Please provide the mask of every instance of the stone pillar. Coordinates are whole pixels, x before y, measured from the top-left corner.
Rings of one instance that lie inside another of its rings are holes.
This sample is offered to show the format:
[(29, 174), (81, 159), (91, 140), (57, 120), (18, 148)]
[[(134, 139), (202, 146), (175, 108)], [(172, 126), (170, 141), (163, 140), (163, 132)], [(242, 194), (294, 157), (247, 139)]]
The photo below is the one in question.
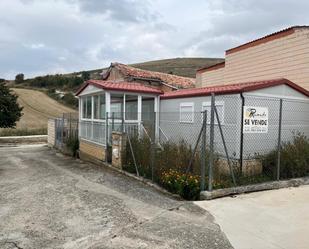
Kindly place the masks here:
[(117, 168), (122, 169), (123, 163), (123, 156), (122, 156), (125, 151), (126, 147), (126, 134), (121, 132), (112, 132), (112, 166), (116, 167)]
[(55, 125), (55, 119), (49, 119), (48, 122), (48, 146), (50, 147), (54, 147), (55, 145), (55, 131), (56, 133), (55, 128), (56, 128)]

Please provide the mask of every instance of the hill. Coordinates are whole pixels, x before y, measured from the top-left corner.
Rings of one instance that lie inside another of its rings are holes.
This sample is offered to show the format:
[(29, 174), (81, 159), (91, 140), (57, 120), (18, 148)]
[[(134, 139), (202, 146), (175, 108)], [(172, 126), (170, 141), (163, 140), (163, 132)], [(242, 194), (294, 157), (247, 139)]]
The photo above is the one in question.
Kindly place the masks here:
[(181, 76), (195, 78), (196, 76), (196, 70), (202, 67), (206, 66), (210, 66), (221, 62), (225, 60), (224, 59), (214, 58), (175, 58), (173, 59), (168, 59), (160, 60), (145, 62), (141, 63), (131, 64), (131, 66), (142, 69), (146, 70), (155, 71), (166, 73), (170, 73)]
[(76, 112), (76, 111), (61, 104), (55, 100), (49, 97), (44, 93), (40, 91), (27, 89), (17, 88), (11, 88), (18, 96), (18, 103), (25, 108), (23, 108), (23, 115), (21, 119), (17, 124), (17, 130), (7, 129), (1, 129), (0, 133), (4, 134), (8, 132), (19, 134), (22, 133), (21, 130), (26, 130), (33, 133), (38, 133), (46, 131), (48, 118), (57, 117), (61, 116), (63, 113)]
[[(168, 59), (149, 61), (140, 63), (128, 64), (131, 66), (142, 69), (147, 70), (173, 74), (181, 76), (195, 78), (196, 70), (202, 67), (206, 66), (210, 66), (224, 61), (224, 59), (216, 58), (171, 58), (173, 59)], [(100, 73), (107, 68), (98, 69), (86, 71), (90, 73), (92, 79), (96, 79), (100, 78)], [(81, 72), (72, 73), (75, 75), (81, 74)]]

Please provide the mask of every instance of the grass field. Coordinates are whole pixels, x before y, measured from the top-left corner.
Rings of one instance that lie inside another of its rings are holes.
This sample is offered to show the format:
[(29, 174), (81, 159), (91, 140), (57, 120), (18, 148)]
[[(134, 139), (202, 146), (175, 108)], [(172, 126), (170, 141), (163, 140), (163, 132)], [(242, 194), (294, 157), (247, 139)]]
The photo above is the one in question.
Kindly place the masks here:
[(23, 110), (23, 115), (21, 119), (17, 124), (17, 129), (0, 129), (0, 135), (25, 135), (42, 133), (46, 133), (47, 124), (48, 118), (57, 117), (61, 116), (63, 113), (76, 112), (76, 111), (61, 104), (53, 99), (49, 97), (44, 93), (40, 91), (27, 89), (15, 88), (11, 88), (18, 96), (18, 101), (20, 105), (24, 107)]

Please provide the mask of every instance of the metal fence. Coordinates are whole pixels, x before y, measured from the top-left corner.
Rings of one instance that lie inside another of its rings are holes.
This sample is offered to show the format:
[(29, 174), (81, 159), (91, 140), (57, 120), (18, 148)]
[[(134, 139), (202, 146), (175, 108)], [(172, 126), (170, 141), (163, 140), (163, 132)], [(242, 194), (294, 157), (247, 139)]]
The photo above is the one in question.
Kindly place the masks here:
[[(212, 95), (211, 101), (199, 111), (180, 113), (178, 109), (172, 112), (161, 111), (158, 116), (153, 113), (144, 113), (133, 115), (142, 117), (141, 122), (123, 119), (123, 113), (106, 113), (105, 120), (95, 121), (84, 120), (78, 121), (77, 115), (67, 114), (56, 120), (56, 144), (62, 147), (73, 133), (77, 137), (77, 128), (80, 138), (110, 147), (112, 143), (112, 131), (123, 132), (127, 134), (127, 145), (123, 157), (124, 169), (159, 182), (163, 173), (172, 170), (177, 173), (196, 176), (200, 183), (200, 190), (209, 190), (270, 181), (309, 176), (309, 101), (300, 99), (295, 100), (266, 97), (231, 95)], [(251, 122), (256, 122), (256, 126), (249, 127)], [(257, 113), (258, 109), (261, 109), (261, 113)], [(246, 115), (252, 118), (247, 120)], [(159, 120), (155, 120), (159, 115)], [(252, 117), (256, 117), (255, 121)]]
[(55, 123), (55, 147), (59, 149), (64, 149), (71, 141), (78, 140), (78, 132), (79, 128), (78, 115), (77, 113), (65, 113), (61, 116), (63, 117), (56, 118), (54, 119)]
[[(159, 128), (157, 126), (157, 140), (150, 140), (144, 137), (129, 136), (131, 145), (127, 147), (127, 170), (143, 175), (156, 181), (162, 173), (172, 169), (180, 173), (189, 173), (199, 178), (201, 190), (211, 190), (215, 188), (223, 188), (305, 176), (309, 176), (309, 101), (303, 100), (294, 100), (265, 97), (232, 95), (228, 96), (213, 96), (210, 106), (199, 112), (190, 112), (182, 114), (189, 116), (180, 117), (180, 112), (160, 112)], [(259, 107), (265, 112), (259, 115), (265, 115), (265, 121), (257, 116), (256, 120), (252, 119), (257, 125), (249, 130), (244, 120), (250, 107), (252, 117)]]

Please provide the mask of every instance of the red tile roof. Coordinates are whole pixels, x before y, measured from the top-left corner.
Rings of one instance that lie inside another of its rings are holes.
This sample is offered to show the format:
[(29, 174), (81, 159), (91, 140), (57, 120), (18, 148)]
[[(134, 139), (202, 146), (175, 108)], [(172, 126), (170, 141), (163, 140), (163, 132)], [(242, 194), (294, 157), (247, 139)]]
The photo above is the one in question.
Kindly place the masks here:
[(98, 80), (89, 80), (84, 83), (76, 93), (75, 95), (77, 96), (89, 85), (93, 85), (99, 88), (101, 88), (105, 90), (118, 91), (134, 92), (141, 93), (155, 94), (158, 95), (163, 93), (162, 91), (155, 88), (149, 87), (144, 85), (144, 84), (129, 82), (122, 81), (122, 82), (117, 81), (117, 82), (112, 81)]
[(309, 26), (294, 26), (287, 28), (270, 34), (252, 41), (246, 43), (236, 47), (226, 50), (226, 55), (242, 50), (247, 48), (271, 41), (279, 38), (284, 37), (291, 34), (295, 32), (296, 29), (309, 28)]
[(161, 95), (161, 99), (183, 98), (187, 97), (204, 96), (211, 95), (212, 92), (218, 95), (229, 94), (235, 94), (245, 92), (252, 91), (264, 88), (285, 84), (309, 97), (309, 91), (286, 79), (275, 79), (273, 80), (268, 80), (236, 84), (222, 85), (206, 87), (201, 88), (187, 89), (175, 91), (165, 93)]
[(124, 64), (118, 63), (112, 63), (111, 66), (116, 68), (122, 73), (126, 76), (140, 78), (158, 80), (163, 82), (169, 85), (173, 86), (177, 88), (191, 88), (195, 87), (195, 79), (193, 78), (184, 77), (170, 74), (139, 69)]

